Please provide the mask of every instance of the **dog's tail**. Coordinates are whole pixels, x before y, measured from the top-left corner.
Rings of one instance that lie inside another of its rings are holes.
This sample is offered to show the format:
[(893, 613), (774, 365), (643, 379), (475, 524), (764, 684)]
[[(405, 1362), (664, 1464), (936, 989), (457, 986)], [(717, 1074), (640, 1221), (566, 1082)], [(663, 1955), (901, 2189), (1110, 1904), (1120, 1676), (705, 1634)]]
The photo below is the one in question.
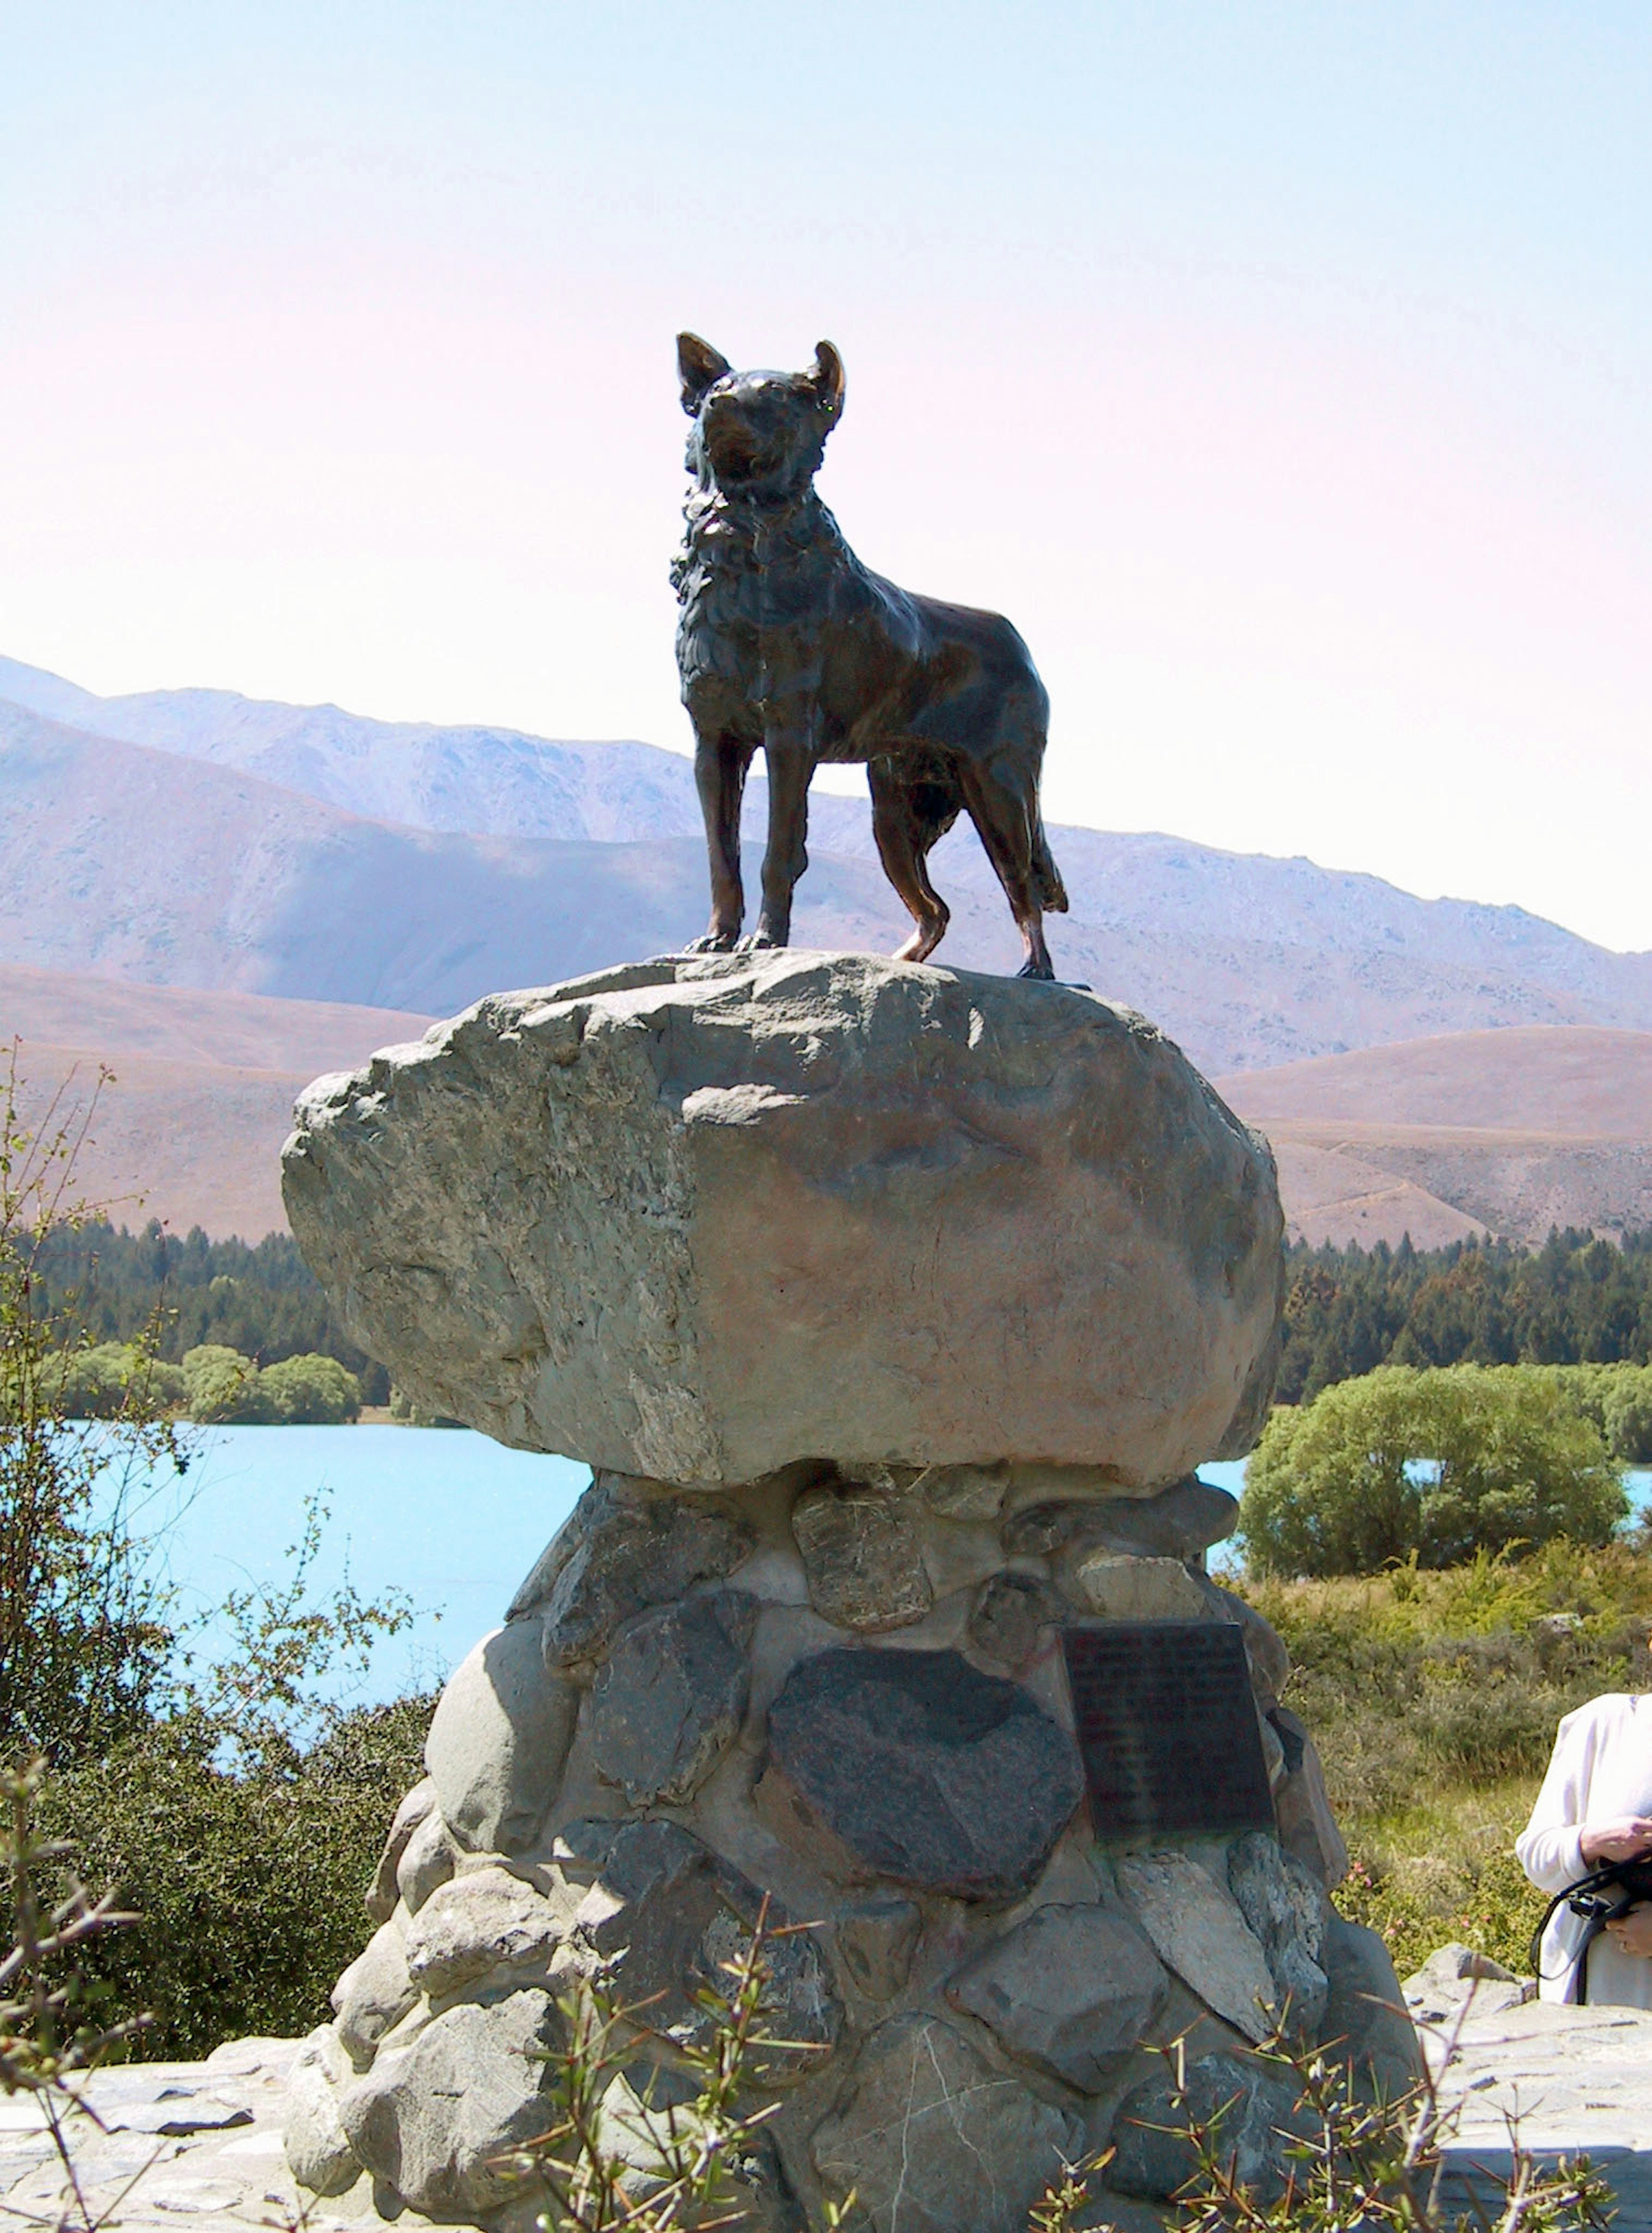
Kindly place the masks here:
[(1068, 895), (1059, 871), (1052, 856), (1040, 817), (1034, 824), (1032, 855), (1033, 878), (1041, 906), (1047, 912), (1065, 913), (1070, 909)]

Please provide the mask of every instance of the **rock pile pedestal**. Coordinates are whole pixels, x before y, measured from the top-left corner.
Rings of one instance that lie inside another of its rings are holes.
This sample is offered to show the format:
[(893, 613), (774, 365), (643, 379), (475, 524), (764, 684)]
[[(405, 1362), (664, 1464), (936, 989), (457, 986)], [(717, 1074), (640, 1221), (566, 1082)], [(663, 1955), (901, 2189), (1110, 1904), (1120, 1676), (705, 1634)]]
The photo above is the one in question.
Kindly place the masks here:
[[(1182, 2037), (1198, 2098), (1236, 2100), (1233, 2145), (1259, 2178), (1271, 2177), (1291, 2105), (1253, 2048), (1277, 2020), (1350, 2054), (1390, 2091), (1414, 2076), (1416, 2046), (1381, 1943), (1337, 1918), (1326, 1897), (1345, 1862), (1308, 1731), (1280, 1701), (1290, 1663), (1272, 1630), (1203, 1572), (1237, 1507), (1189, 1468), (1247, 1435), (1266, 1402), (1277, 1333), (1280, 1218), (1268, 1155), (1151, 1026), (1076, 992), (842, 956), (668, 964), (497, 1002), (307, 1096), (288, 1157), (290, 1214), (307, 1254), (355, 1330), (421, 1402), (595, 1462), (594, 1486), (438, 1704), (422, 1782), (399, 1809), (368, 1903), (377, 1929), (296, 2068), (286, 2145), (296, 2177), (322, 2196), (369, 2175), (381, 2204), (512, 2233), (525, 2217), (499, 2158), (542, 2130), (564, 1995), (588, 1978), (649, 2009), (634, 2067), (615, 2080), (610, 2128), (647, 2177), (647, 2101), (681, 2099), (679, 2052), (709, 2024), (700, 1995), (767, 1916), (773, 1974), (759, 2097), (776, 2106), (743, 2170), (751, 2224), (802, 2230), (848, 2196), (875, 2233), (1019, 2233), (1047, 2182), (1110, 2142), (1112, 2196), (1162, 2202), (1190, 2168), (1165, 2116), (1163, 2044)], [(1240, 1623), (1278, 1833), (1121, 1846), (1090, 1820), (1059, 1638), (1075, 1624), (1166, 1620)]]

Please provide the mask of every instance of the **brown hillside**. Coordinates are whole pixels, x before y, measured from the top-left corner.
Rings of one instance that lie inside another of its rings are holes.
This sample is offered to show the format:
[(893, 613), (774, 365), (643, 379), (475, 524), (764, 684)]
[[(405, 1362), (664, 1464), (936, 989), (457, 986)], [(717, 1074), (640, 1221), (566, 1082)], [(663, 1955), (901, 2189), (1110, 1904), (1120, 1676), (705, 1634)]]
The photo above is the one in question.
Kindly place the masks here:
[(129, 1226), (155, 1216), (179, 1234), (199, 1223), (211, 1234), (255, 1239), (284, 1226), (277, 1162), (296, 1092), (316, 1074), (355, 1065), (379, 1046), (420, 1036), (431, 1019), (407, 1012), (284, 999), (229, 992), (157, 987), (5, 965), (0, 967), (0, 1037), (18, 1039), (23, 1121), (34, 1126), (78, 1120), (92, 1101), (102, 1067), (114, 1073), (98, 1096), (75, 1173), (77, 1194)]
[(1292, 1232), (1314, 1241), (1396, 1242), (1408, 1231), (1417, 1247), (1434, 1246), (1480, 1228), (1535, 1243), (1555, 1224), (1614, 1232), (1652, 1223), (1652, 1033), (1579, 1025), (1526, 1027), (1442, 1035), (1231, 1076), (1217, 1082), (1232, 1108), (1273, 1139)]
[(300, 1071), (307, 1077), (354, 1064), (377, 1047), (420, 1037), (433, 1019), (411, 1012), (236, 993), (145, 985), (84, 974), (0, 963), (0, 1036), (98, 1050), (106, 1058), (122, 1053), (142, 1053), (193, 1064)]

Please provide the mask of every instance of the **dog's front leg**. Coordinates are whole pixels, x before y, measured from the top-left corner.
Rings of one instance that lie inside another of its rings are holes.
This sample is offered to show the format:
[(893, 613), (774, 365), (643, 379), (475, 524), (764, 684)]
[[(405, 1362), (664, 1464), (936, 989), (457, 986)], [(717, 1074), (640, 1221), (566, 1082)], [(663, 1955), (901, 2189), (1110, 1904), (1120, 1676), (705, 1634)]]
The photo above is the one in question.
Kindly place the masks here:
[(794, 889), (807, 868), (808, 789), (816, 763), (811, 744), (805, 731), (770, 732), (764, 742), (770, 796), (768, 837), (762, 873), (763, 897), (757, 928), (742, 944), (744, 950), (788, 946)]
[(716, 732), (697, 735), (694, 773), (706, 831), (712, 909), (706, 934), (688, 944), (688, 952), (725, 952), (734, 949), (744, 921), (745, 905), (740, 856), (741, 803), (752, 748), (732, 735)]

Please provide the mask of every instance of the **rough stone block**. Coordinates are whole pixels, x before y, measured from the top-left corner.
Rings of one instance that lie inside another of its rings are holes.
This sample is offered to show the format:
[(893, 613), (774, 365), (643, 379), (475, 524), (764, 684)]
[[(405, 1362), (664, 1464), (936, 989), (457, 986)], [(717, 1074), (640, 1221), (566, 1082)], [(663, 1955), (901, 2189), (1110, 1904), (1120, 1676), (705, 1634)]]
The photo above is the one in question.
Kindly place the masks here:
[(381, 1925), (361, 1956), (345, 1969), (335, 1987), (330, 1999), (336, 2016), (336, 2036), (356, 2067), (370, 2063), (381, 2039), (413, 2007), (419, 1995), (410, 1974), (401, 1926), (393, 1919)]
[(757, 1598), (741, 1591), (723, 1590), (644, 1614), (618, 1637), (593, 1686), (587, 1726), (592, 1763), (606, 1781), (621, 1787), (633, 1807), (686, 1804), (738, 1733), (750, 1689), (749, 1648), (759, 1607)]
[(426, 1739), (426, 1761), (443, 1818), (454, 1833), (473, 1850), (517, 1852), (532, 1845), (558, 1787), (578, 1712), (578, 1694), (572, 1684), (545, 1669), (537, 1623), (519, 1620), (495, 1631), (478, 1644), (450, 1677), (438, 1704)]
[(868, 1999), (886, 2001), (904, 1989), (921, 1931), (922, 1912), (914, 1902), (897, 1896), (882, 1896), (839, 1908), (834, 1924), (834, 1937), (842, 1963), (856, 1989)]
[(428, 1776), (411, 1790), (398, 1806), (372, 1883), (364, 1898), (370, 1918), (378, 1924), (387, 1921), (400, 1898), (399, 1873), (402, 1858), (413, 1837), (436, 1809), (435, 1786)]
[(953, 1976), (946, 1989), (952, 2005), (989, 2025), (1005, 2053), (1084, 2093), (1099, 2093), (1139, 2040), (1166, 1996), (1169, 1980), (1152, 1946), (1129, 1918), (1096, 1906), (1041, 1906), (1005, 1937), (985, 1948)]
[(1161, 2202), (1170, 2200), (1199, 2168), (1189, 2123), (1210, 2133), (1233, 2178), (1265, 2204), (1283, 2192), (1286, 2146), (1304, 2129), (1294, 2090), (1259, 2064), (1246, 2057), (1218, 2053), (1190, 2063), (1186, 2073), (1185, 2102), (1177, 2102), (1169, 2074), (1149, 2079), (1124, 2099), (1113, 2129), (1114, 2158), (1107, 2170), (1108, 2183), (1128, 2195)]
[(1038, 1578), (1018, 1572), (998, 1573), (983, 1585), (971, 1611), (968, 1630), (970, 1640), (980, 1652), (1016, 1670), (1026, 1666), (1037, 1647), (1042, 1630), (1070, 1618), (1069, 1608), (1052, 1585)]
[(913, 1510), (901, 1500), (868, 1483), (848, 1481), (823, 1484), (803, 1493), (794, 1506), (790, 1524), (803, 1564), (810, 1605), (822, 1618), (839, 1627), (874, 1632), (897, 1629), (921, 1619), (931, 1608), (933, 1595)]
[(712, 2018), (695, 1996), (709, 1989), (725, 1995), (732, 1984), (725, 1963), (745, 1956), (760, 1922), (772, 1933), (764, 1950), (769, 1969), (764, 2027), (772, 2037), (797, 2047), (766, 2050), (755, 2058), (753, 2071), (771, 2086), (786, 2086), (813, 2074), (836, 2042), (842, 2017), (824, 1960), (811, 1932), (791, 1930), (786, 1909), (688, 1832), (665, 1820), (571, 1825), (560, 1835), (569, 1850), (597, 1872), (574, 1917), (574, 1935), (595, 1956), (626, 2004), (649, 2002), (648, 2023), (668, 2036), (706, 2042), (712, 2037)]
[(511, 1618), (539, 1614), (546, 1664), (556, 1669), (599, 1660), (619, 1627), (647, 1609), (681, 1599), (697, 1583), (725, 1578), (751, 1553), (754, 1540), (745, 1522), (722, 1499), (686, 1501), (648, 1484), (602, 1474), (588, 1490), (511, 1602)]
[(408, 1926), (406, 1942), (406, 1968), (415, 1985), (436, 2001), (495, 1972), (547, 1967), (571, 1919), (530, 1885), (501, 1866), (470, 1868), (437, 1888)]
[(1036, 1880), (1083, 1794), (1083, 1775), (1073, 1741), (1019, 1685), (983, 1675), (953, 1650), (831, 1650), (803, 1660), (792, 1670), (769, 1710), (768, 1816), (814, 1849), (822, 1866), (845, 1859), (850, 1871), (966, 1899), (1010, 1900), (1024, 1893)]
[(1286, 1772), (1274, 1795), (1282, 1844), (1330, 1891), (1343, 1879), (1349, 1865), (1348, 1852), (1331, 1809), (1317, 1751), (1302, 1721), (1286, 1708), (1276, 1707), (1268, 1717), (1285, 1749)]
[(1245, 1919), (1265, 1952), (1281, 2009), (1287, 2011), (1291, 2031), (1302, 2035), (1315, 2035), (1324, 2012), (1330, 1984), (1320, 1962), (1327, 1908), (1324, 1891), (1310, 1871), (1265, 1833), (1252, 1832), (1239, 1836), (1229, 1849), (1228, 1883)]
[(1104, 1619), (1131, 1622), (1200, 1619), (1210, 1617), (1210, 1609), (1194, 1578), (1180, 1562), (1171, 1559), (1120, 1556), (1103, 1552), (1089, 1552), (1073, 1561), (1067, 1578), (1073, 1593), (1089, 1611)]
[(1161, 1959), (1219, 2015), (1252, 2041), (1260, 2041), (1272, 2030), (1275, 1987), (1265, 1951), (1232, 1896), (1186, 1852), (1168, 1848), (1121, 1857), (1115, 1865), (1117, 1883)]
[(1387, 1949), (1376, 1932), (1333, 1915), (1324, 1935), (1323, 1960), (1330, 1991), (1321, 2024), (1320, 2041), (1327, 2052), (1350, 2062), (1364, 2085), (1388, 2100), (1395, 2100), (1419, 2082), (1425, 2072), (1421, 2047)]
[(1149, 1497), (1054, 1501), (1025, 1507), (1012, 1515), (1002, 1531), (1004, 1546), (1010, 1554), (1037, 1555), (1065, 1550), (1098, 1550), (1120, 1555), (1190, 1559), (1232, 1533), (1238, 1520), (1239, 1500), (1192, 1475)]
[(400, 1899), (410, 1915), (416, 1915), (435, 1889), (452, 1877), (465, 1852), (450, 1833), (439, 1808), (433, 1806), (409, 1838), (397, 1866), (396, 1883)]
[(875, 2233), (1025, 2233), (1029, 2214), (1048, 2183), (1082, 2152), (1082, 2126), (994, 2067), (953, 2027), (928, 2015), (914, 2014), (892, 2019), (869, 2034), (836, 2108), (816, 2129), (810, 2145), (815, 2167), (828, 2196), (842, 2204), (851, 2191)]
[(547, 2119), (545, 2053), (561, 2041), (560, 2019), (550, 1995), (527, 1988), (487, 2003), (463, 2002), (434, 2018), (406, 2047), (381, 2054), (368, 2074), (344, 2090), (339, 2101), (341, 2122), (355, 2155), (396, 2197), (439, 2221), (469, 2223), (506, 2204), (517, 2182), (500, 2159), (543, 2132)]
[(342, 2126), (338, 2112), (338, 2088), (350, 2080), (353, 2067), (329, 2025), (313, 2031), (304, 2041), (288, 2076), (283, 2139), (285, 2160), (296, 2184), (318, 2197), (335, 2197), (348, 2191), (361, 2176), (362, 2167)]
[(761, 1478), (803, 1455), (842, 1465), (991, 1463), (1007, 1455), (1108, 1468), (1116, 1482), (1146, 1488), (1249, 1446), (1265, 1414), (1277, 1357), (1284, 1230), (1272, 1157), (1160, 1032), (1083, 991), (849, 955), (788, 953), (661, 961), (615, 977), (491, 998), (414, 1045), (387, 1050), (356, 1074), (321, 1079), (302, 1097), (285, 1157), (286, 1204), (298, 1243), (352, 1333), (420, 1403), (522, 1447), (552, 1450), (631, 1475), (706, 1487)]

